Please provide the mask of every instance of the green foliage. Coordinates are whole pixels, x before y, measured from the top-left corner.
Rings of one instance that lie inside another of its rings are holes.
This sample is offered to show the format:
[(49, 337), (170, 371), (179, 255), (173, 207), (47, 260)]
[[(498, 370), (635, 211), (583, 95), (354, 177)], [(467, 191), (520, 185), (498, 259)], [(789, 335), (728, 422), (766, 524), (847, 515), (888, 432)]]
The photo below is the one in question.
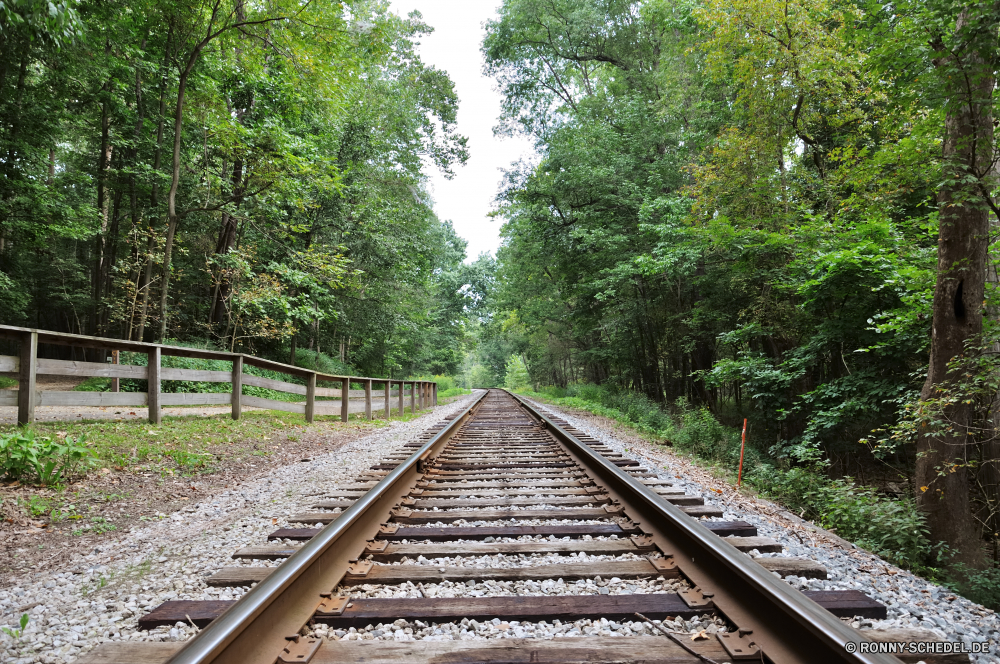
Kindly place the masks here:
[[(216, 8), (188, 0), (81, 4), (72, 0), (6, 0), (0, 3), (0, 114), (6, 129), (0, 137), (0, 266), (0, 321), (42, 328), (149, 341), (209, 339), (219, 349), (244, 351), (282, 361), (308, 362), (309, 348), (328, 353), (319, 363), (336, 374), (391, 376), (455, 371), (467, 347), (466, 308), (477, 298), (477, 267), (465, 265), (465, 242), (433, 210), (425, 185), (428, 167), (449, 173), (468, 158), (466, 139), (456, 131), (458, 98), (448, 74), (420, 61), (416, 44), (433, 29), (416, 16), (400, 17), (382, 3), (302, 3), (292, 0), (253, 4), (224, 0)], [(222, 391), (224, 384), (189, 386), (195, 391)]]
[(443, 391), (439, 390), (438, 395), (438, 399), (443, 399), (455, 397), (468, 394), (471, 394), (471, 390), (459, 387), (453, 387)]
[(19, 628), (12, 628), (5, 626), (0, 629), (6, 634), (15, 640), (19, 640), (23, 634), (30, 620), (29, 614), (25, 613), (20, 617), (19, 624)]
[(96, 463), (95, 455), (84, 443), (82, 438), (75, 439), (69, 436), (61, 440), (39, 435), (32, 429), (18, 429), (13, 432), (0, 435), (0, 467), (8, 478), (25, 482), (39, 483), (45, 485), (57, 484), (78, 471), (85, 471)]
[[(105, 518), (101, 517), (92, 517), (89, 523), (73, 530), (72, 533), (74, 536), (89, 535), (100, 535), (117, 530), (117, 526)], [(100, 585), (103, 587), (103, 583)]]
[(801, 468), (794, 468), (783, 471), (763, 462), (744, 475), (751, 484), (766, 494), (776, 498), (791, 509), (835, 532), (842, 537), (872, 551), (901, 566), (923, 572), (939, 563), (936, 553), (928, 539), (924, 520), (911, 498), (891, 499), (880, 496), (872, 489), (856, 486), (850, 478), (831, 480), (814, 471)]
[(950, 568), (947, 583), (954, 591), (974, 602), (985, 606), (995, 611), (1000, 609), (1000, 569), (994, 568), (982, 570), (971, 569), (964, 565), (958, 564)]
[(509, 390), (517, 390), (527, 386), (530, 380), (527, 367), (522, 357), (518, 355), (512, 355), (508, 360), (505, 367), (504, 382), (504, 387)]
[[(745, 449), (743, 479), (763, 494), (774, 498), (790, 509), (896, 564), (919, 572), (936, 574), (938, 568), (947, 557), (945, 551), (930, 544), (923, 517), (910, 498), (886, 498), (870, 488), (857, 486), (850, 478), (830, 480), (819, 469), (780, 467), (774, 459), (750, 444)], [(640, 431), (671, 442), (674, 448), (725, 469), (734, 480), (739, 466), (741, 440), (739, 431), (723, 425), (705, 408), (690, 408), (683, 400), (678, 402), (676, 420), (642, 395), (616, 394), (600, 386), (588, 385), (570, 385), (567, 389), (545, 388), (538, 396), (552, 398), (560, 405), (579, 408), (626, 423)]]

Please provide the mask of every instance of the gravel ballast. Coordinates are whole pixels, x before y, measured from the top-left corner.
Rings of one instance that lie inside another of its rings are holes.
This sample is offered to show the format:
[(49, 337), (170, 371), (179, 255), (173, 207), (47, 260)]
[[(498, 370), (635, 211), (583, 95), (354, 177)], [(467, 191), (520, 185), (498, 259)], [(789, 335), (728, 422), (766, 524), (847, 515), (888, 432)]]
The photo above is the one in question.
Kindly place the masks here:
[(137, 618), (168, 600), (236, 599), (247, 588), (207, 588), (203, 579), (223, 567), (234, 565), (231, 555), (242, 546), (261, 545), (275, 528), (290, 526), (286, 517), (300, 511), (308, 496), (323, 493), (331, 484), (349, 482), (447, 416), (463, 410), (471, 400), (471, 396), (435, 408), (433, 412), (407, 422), (396, 421), (332, 452), (277, 468), (267, 474), (212, 496), (143, 527), (135, 527), (115, 544), (98, 546), (85, 555), (75, 555), (63, 569), (23, 575), (16, 586), (0, 589), (0, 624), (13, 629), (24, 612), (29, 616), (29, 624), (19, 639), (0, 632), (0, 661), (21, 664), (40, 662), (46, 664), (69, 663), (104, 641), (146, 640), (157, 641), (185, 640), (196, 631), (190, 626), (161, 627), (148, 632), (136, 630)]
[(774, 503), (740, 494), (731, 486), (685, 458), (646, 440), (610, 419), (577, 412), (570, 413), (549, 405), (528, 399), (534, 407), (563, 419), (572, 426), (630, 458), (643, 462), (661, 479), (667, 479), (690, 494), (703, 496), (706, 504), (722, 508), (725, 512), (721, 520), (743, 520), (757, 527), (760, 536), (773, 538), (783, 545), (782, 554), (757, 554), (768, 556), (800, 556), (810, 558), (828, 567), (828, 579), (802, 579), (792, 576), (784, 579), (795, 587), (804, 590), (858, 590), (887, 606), (887, 620), (862, 620), (851, 624), (862, 629), (922, 628), (932, 630), (949, 642), (991, 642), (991, 654), (971, 655), (973, 663), (983, 664), (1000, 662), (1000, 619), (996, 612), (958, 596), (946, 588), (929, 582), (797, 517)]
[[(407, 423), (396, 422), (325, 455), (282, 467), (132, 531), (120, 541), (74, 557), (67, 568), (24, 576), (20, 585), (0, 590), (0, 623), (14, 627), (22, 612), (30, 616), (28, 627), (19, 640), (0, 633), (0, 662), (71, 662), (105, 641), (184, 641), (198, 630), (183, 623), (139, 632), (136, 619), (167, 600), (239, 599), (250, 587), (208, 588), (204, 579), (225, 566), (275, 566), (281, 561), (233, 560), (231, 554), (241, 547), (262, 545), (272, 530), (293, 525), (288, 520), (337, 485), (357, 485), (356, 478), (447, 415), (463, 410), (471, 398), (463, 398)], [(857, 589), (887, 605), (888, 620), (854, 622), (857, 628), (931, 628), (948, 641), (1000, 641), (1000, 621), (995, 613), (956, 596), (785, 512), (779, 505), (741, 495), (688, 460), (644, 440), (604, 418), (564, 412), (535, 403), (618, 452), (647, 465), (658, 476), (726, 511), (723, 520), (746, 520), (783, 545), (783, 553), (751, 555), (810, 557), (828, 567), (828, 580), (785, 578), (794, 587), (816, 590)], [(602, 618), (565, 623), (466, 620), (444, 623), (399, 620), (350, 630), (317, 626), (313, 634), (334, 640), (428, 641), (650, 635), (666, 637), (652, 625), (637, 620), (616, 622)], [(343, 590), (357, 597), (468, 597), (671, 593), (683, 586), (678, 580), (599, 578), (578, 580), (468, 581), (391, 585), (362, 585)], [(559, 556), (551, 554), (511, 554), (405, 559), (389, 565), (485, 568), (538, 567), (569, 562), (636, 561), (643, 557), (632, 554)], [(689, 620), (664, 621), (661, 627), (685, 637), (705, 638), (726, 627), (719, 618), (703, 616)], [(475, 521), (431, 524), (427, 527), (522, 525), (562, 522), (536, 520)], [(533, 542), (542, 537), (496, 538), (496, 542)], [(1000, 662), (996, 655), (978, 655), (973, 662)], [(545, 490), (524, 492), (544, 505)]]

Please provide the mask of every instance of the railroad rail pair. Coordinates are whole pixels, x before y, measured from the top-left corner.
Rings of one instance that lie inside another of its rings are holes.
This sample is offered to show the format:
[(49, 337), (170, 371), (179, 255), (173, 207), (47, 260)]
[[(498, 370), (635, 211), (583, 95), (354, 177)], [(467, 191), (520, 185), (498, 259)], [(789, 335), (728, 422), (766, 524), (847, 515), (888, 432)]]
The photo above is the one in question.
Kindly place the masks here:
[[(226, 568), (209, 579), (209, 585), (255, 586), (235, 602), (167, 602), (140, 620), (140, 626), (153, 627), (187, 619), (205, 627), (186, 644), (141, 643), (107, 644), (91, 653), (86, 662), (254, 663), (297, 662), (629, 662), (899, 662), (891, 656), (852, 652), (848, 646), (869, 640), (837, 616), (884, 617), (886, 608), (855, 591), (800, 593), (776, 575), (825, 573), (819, 565), (798, 559), (752, 558), (742, 551), (776, 546), (744, 522), (698, 520), (723, 513), (657, 479), (655, 474), (513, 395), (493, 389), (476, 395), (469, 407), (359, 478), (355, 484), (335, 488), (313, 508), (329, 510), (291, 516), (290, 523), (329, 524), (322, 528), (280, 529), (268, 539), (306, 541), (303, 546), (261, 546), (237, 551), (234, 558), (285, 559), (277, 567)], [(405, 619), (441, 623), (466, 618), (529, 621), (572, 621), (581, 618), (631, 620), (638, 614), (657, 619), (709, 614), (724, 617), (731, 631), (680, 646), (663, 636), (595, 637), (436, 642), (328, 641), (309, 635), (308, 625), (361, 626)], [(351, 596), (351, 589), (361, 584), (542, 579), (587, 579), (602, 576), (686, 581), (685, 591), (626, 594), (380, 599)], [(647, 558), (490, 569), (457, 566), (382, 564), (403, 558), (545, 553), (574, 554), (581, 551), (600, 554), (643, 553)]]
[[(104, 338), (0, 325), (0, 337), (18, 342), (18, 355), (0, 355), (0, 375), (18, 379), (18, 389), (0, 391), (0, 406), (18, 406), (18, 424), (27, 424), (35, 420), (35, 406), (147, 407), (149, 422), (160, 424), (162, 406), (231, 405), (233, 420), (239, 420), (244, 406), (299, 413), (310, 423), (317, 414), (338, 414), (346, 422), (351, 412), (362, 412), (371, 420), (377, 411), (383, 411), (387, 420), (391, 415), (394, 397), (398, 399), (398, 414), (404, 413), (408, 395), (411, 413), (437, 402), (436, 382), (330, 375), (245, 354)], [(37, 391), (38, 375), (110, 378), (114, 380), (135, 379), (147, 381), (147, 392), (127, 392)], [(39, 343), (107, 351), (128, 351), (146, 355), (146, 366), (38, 358)], [(162, 367), (162, 358), (168, 356), (231, 362), (231, 371), (205, 370)], [(231, 383), (231, 389), (226, 392), (162, 392), (162, 381), (183, 381), (199, 383)], [(244, 385), (304, 396), (304, 404), (243, 394)], [(252, 375), (245, 372), (245, 367), (255, 367), (280, 373), (303, 382), (298, 383)], [(373, 385), (382, 384), (381, 405), (376, 409), (373, 399)], [(339, 388), (321, 387), (317, 383), (340, 384)], [(363, 389), (350, 390), (351, 383), (361, 384)], [(340, 399), (324, 401), (317, 398)]]

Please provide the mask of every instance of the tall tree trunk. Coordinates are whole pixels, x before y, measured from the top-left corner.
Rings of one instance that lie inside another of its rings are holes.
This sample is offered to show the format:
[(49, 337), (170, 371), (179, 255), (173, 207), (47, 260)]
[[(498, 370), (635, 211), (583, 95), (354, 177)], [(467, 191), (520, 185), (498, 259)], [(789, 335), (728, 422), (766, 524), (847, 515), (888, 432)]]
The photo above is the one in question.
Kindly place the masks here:
[[(238, 218), (228, 212), (223, 212), (215, 254), (224, 255), (236, 246), (238, 226)], [(231, 285), (224, 270), (220, 270), (209, 318), (209, 324), (220, 322), (231, 292)], [(242, 201), (243, 185), (243, 160), (238, 158), (234, 163), (231, 178), (231, 183), (235, 208), (238, 209)]]
[[(92, 285), (92, 294), (93, 300), (91, 322), (91, 332), (98, 335), (100, 326), (99, 318), (100, 302), (103, 296), (105, 243), (109, 220), (107, 173), (110, 167), (113, 148), (110, 143), (110, 115), (108, 107), (108, 99), (103, 99), (100, 106), (101, 111), (100, 124), (101, 132), (97, 174), (97, 209), (100, 216), (100, 232), (95, 236), (94, 247)], [(111, 81), (109, 79), (101, 89), (105, 94), (109, 93)], [(110, 49), (110, 42), (105, 48), (105, 55)]]
[(157, 210), (159, 203), (159, 192), (157, 176), (162, 166), (162, 151), (166, 113), (166, 99), (168, 84), (167, 73), (171, 56), (173, 32), (171, 23), (167, 35), (160, 84), (157, 121), (156, 139), (154, 151), (153, 170), (154, 175), (151, 186), (150, 195), (151, 212), (149, 225), (146, 231), (147, 237), (147, 249), (141, 290), (141, 300), (139, 321), (136, 333), (136, 340), (142, 341), (145, 333), (152, 287), (153, 253), (156, 245), (155, 232), (152, 223), (153, 216), (157, 214)]
[[(933, 300), (932, 338), (928, 374), (920, 397), (930, 399), (958, 377), (948, 370), (949, 362), (964, 351), (966, 342), (974, 339), (982, 332), (989, 222), (987, 206), (975, 181), (989, 172), (993, 145), (993, 125), (991, 98), (995, 82), (991, 65), (986, 63), (982, 55), (971, 48), (964, 53), (950, 51), (936, 63), (946, 73), (950, 103), (946, 111), (943, 155), (948, 173), (937, 200), (940, 208), (937, 277)], [(927, 517), (931, 540), (946, 542), (954, 554), (953, 562), (976, 566), (983, 565), (982, 544), (976, 532), (969, 499), (970, 426), (975, 415), (971, 404), (960, 403), (948, 408), (944, 414), (954, 424), (952, 431), (931, 431), (917, 439), (916, 496), (918, 505)], [(964, 10), (956, 23), (960, 35), (970, 19)], [(987, 31), (995, 37), (996, 24)]]

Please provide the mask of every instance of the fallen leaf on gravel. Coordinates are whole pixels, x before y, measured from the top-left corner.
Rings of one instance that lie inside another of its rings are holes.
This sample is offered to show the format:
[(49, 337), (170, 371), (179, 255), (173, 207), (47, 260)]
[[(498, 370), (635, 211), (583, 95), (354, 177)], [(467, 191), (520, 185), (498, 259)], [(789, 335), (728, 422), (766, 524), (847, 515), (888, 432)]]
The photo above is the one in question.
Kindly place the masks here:
[(101, 469), (101, 473), (104, 474), (108, 474), (112, 471), (110, 469), (105, 467)]
[(272, 525), (273, 525), (277, 524), (277, 518), (272, 518)]
[(702, 640), (706, 640), (709, 638), (704, 629), (691, 636), (691, 641)]

